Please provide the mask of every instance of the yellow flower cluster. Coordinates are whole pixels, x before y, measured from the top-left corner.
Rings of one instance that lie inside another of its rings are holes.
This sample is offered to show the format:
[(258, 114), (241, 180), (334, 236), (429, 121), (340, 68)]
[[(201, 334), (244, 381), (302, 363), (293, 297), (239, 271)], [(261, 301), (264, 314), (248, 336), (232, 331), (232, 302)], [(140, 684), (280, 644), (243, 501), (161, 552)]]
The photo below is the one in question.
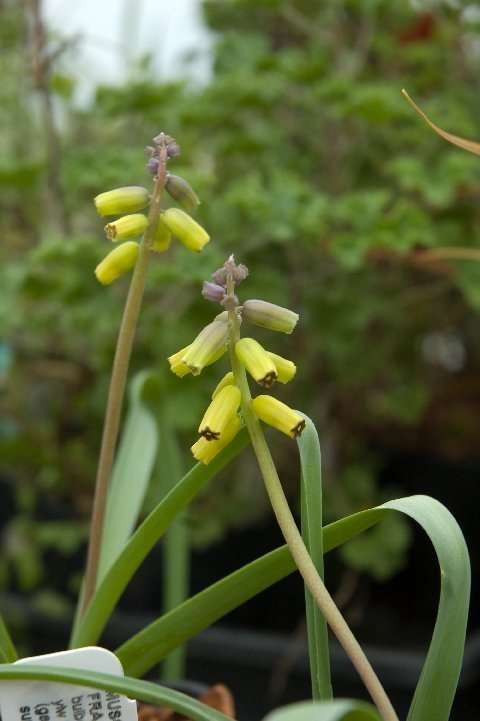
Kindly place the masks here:
[[(146, 216), (138, 212), (146, 207), (149, 201), (148, 191), (144, 187), (134, 186), (127, 186), (102, 193), (93, 198), (98, 214), (103, 216), (127, 214), (117, 220), (105, 226), (106, 237), (114, 242), (141, 235), (146, 229), (148, 222)], [(95, 274), (99, 282), (105, 285), (109, 285), (134, 267), (137, 260), (139, 247), (137, 242), (129, 241), (116, 248), (107, 255), (95, 269)]]
[[(198, 461), (207, 464), (232, 441), (243, 425), (241, 406), (246, 411), (247, 398), (243, 398), (233, 372), (229, 371), (222, 378), (213, 392), (211, 402), (204, 414), (198, 429), (200, 437), (190, 450)], [(199, 375), (204, 368), (214, 363), (225, 354), (230, 339), (229, 314), (225, 310), (202, 330), (192, 342), (168, 358), (171, 371), (180, 378), (188, 374)], [(293, 332), (299, 316), (292, 311), (261, 300), (246, 301), (242, 306), (238, 306), (238, 300), (232, 292), (228, 293), (224, 275), (221, 269), (213, 275), (215, 283), (205, 282), (203, 294), (206, 299), (223, 303), (231, 301), (239, 323), (243, 319), (265, 328), (286, 333)], [(265, 388), (271, 388), (275, 382), (287, 383), (295, 377), (296, 367), (293, 362), (267, 350), (254, 338), (244, 337), (235, 342), (234, 352), (237, 360), (257, 383)], [(250, 409), (258, 419), (276, 428), (292, 438), (298, 437), (306, 425), (302, 415), (270, 395), (259, 395), (250, 401)], [(248, 272), (242, 265), (243, 280)], [(231, 266), (234, 272), (239, 266)]]
[[(137, 186), (128, 186), (101, 193), (95, 197), (94, 202), (100, 216), (119, 215), (123, 216), (108, 223), (104, 229), (107, 238), (113, 242), (122, 241), (141, 236), (148, 228), (148, 219), (146, 215), (137, 211), (143, 210), (149, 204), (149, 194), (145, 188)], [(178, 208), (170, 208), (161, 212), (157, 227), (151, 238), (150, 250), (159, 253), (165, 252), (170, 246), (173, 236), (177, 237), (184, 246), (193, 251), (201, 251), (210, 239), (208, 234), (190, 215)], [(138, 256), (138, 243), (130, 240), (109, 253), (95, 269), (95, 274), (100, 283), (108, 285), (133, 268)], [(195, 204), (192, 200), (193, 191), (186, 182), (176, 176), (168, 176), (167, 188), (172, 195), (192, 207), (198, 203), (198, 198), (194, 196)]]
[[(269, 388), (277, 381), (286, 383), (293, 379), (296, 373), (296, 367), (293, 362), (278, 355), (265, 350), (257, 341), (251, 338), (242, 338), (235, 344), (235, 353), (238, 359), (255, 381), (260, 385)], [(298, 436), (303, 431), (305, 424), (303, 417), (284, 403), (269, 395), (260, 395), (251, 400), (251, 408), (258, 419), (279, 430), (293, 438)]]

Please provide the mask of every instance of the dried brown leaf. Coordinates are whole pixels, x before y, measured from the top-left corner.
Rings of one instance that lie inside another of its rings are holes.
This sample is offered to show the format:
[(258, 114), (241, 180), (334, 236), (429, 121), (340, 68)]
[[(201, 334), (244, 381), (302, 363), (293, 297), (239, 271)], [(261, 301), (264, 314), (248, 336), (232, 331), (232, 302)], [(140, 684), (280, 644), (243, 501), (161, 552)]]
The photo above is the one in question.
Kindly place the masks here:
[(452, 134), (442, 129), (432, 122), (428, 117), (413, 100), (409, 95), (405, 89), (402, 89), (402, 93), (407, 100), (415, 110), (436, 133), (448, 142), (476, 155), (480, 155), (480, 143), (468, 140)]

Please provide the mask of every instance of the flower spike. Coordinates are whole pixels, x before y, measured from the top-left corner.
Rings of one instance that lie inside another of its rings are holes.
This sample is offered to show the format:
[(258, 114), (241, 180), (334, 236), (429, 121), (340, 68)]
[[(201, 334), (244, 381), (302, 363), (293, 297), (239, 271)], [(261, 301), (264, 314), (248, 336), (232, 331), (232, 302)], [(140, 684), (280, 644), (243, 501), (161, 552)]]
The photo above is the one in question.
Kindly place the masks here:
[(143, 209), (148, 205), (149, 199), (149, 194), (146, 188), (139, 186), (128, 186), (114, 189), (100, 194), (93, 199), (98, 213), (102, 216), (116, 215), (126, 213), (134, 213)]
[(237, 357), (242, 364), (252, 376), (256, 382), (269, 389), (275, 382), (278, 376), (277, 370), (273, 361), (266, 350), (255, 340), (251, 338), (242, 338), (235, 344), (235, 352)]
[(279, 400), (269, 395), (260, 395), (252, 400), (251, 405), (252, 409), (257, 417), (262, 421), (275, 428), (292, 438), (298, 437), (305, 428), (305, 420), (301, 415)]
[(239, 388), (234, 385), (228, 385), (219, 392), (212, 401), (206, 411), (199, 426), (198, 433), (208, 441), (219, 440), (231, 421), (236, 415), (240, 405), (241, 399), (241, 394)]

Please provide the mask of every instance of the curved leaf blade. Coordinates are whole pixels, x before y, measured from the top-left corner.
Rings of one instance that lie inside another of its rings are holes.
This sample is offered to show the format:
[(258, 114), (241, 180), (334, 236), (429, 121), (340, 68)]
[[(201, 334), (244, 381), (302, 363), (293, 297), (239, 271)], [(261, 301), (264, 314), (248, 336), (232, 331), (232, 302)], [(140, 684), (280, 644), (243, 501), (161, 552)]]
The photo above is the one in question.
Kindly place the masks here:
[(126, 671), (133, 676), (142, 676), (152, 668), (174, 649), (232, 610), (295, 570), (295, 565), (286, 547), (282, 547), (263, 556), (192, 597), (142, 630), (115, 651)]
[(197, 721), (232, 721), (227, 716), (182, 693), (158, 685), (152, 682), (142, 681), (136, 679), (95, 672), (34, 665), (21, 665), (9, 664), (0, 666), (0, 681), (25, 680), (38, 680), (60, 682), (84, 686), (117, 693), (158, 706), (165, 706), (173, 709), (185, 717)]
[(197, 464), (186, 474), (160, 502), (134, 533), (98, 587), (91, 602), (84, 615), (75, 626), (70, 644), (71, 648), (95, 644), (98, 640), (111, 614), (126, 586), (147, 555), (176, 517), (208, 482), (235, 457), (239, 454), (248, 443), (247, 431), (241, 431), (237, 436), (208, 466)]
[[(190, 536), (185, 513), (181, 513), (172, 524), (164, 537), (163, 549), (162, 612), (168, 612), (186, 600), (189, 594), (190, 566)], [(184, 470), (178, 441), (167, 417), (163, 417), (160, 422), (160, 444), (161, 472), (158, 468), (159, 484), (160, 488), (165, 493), (171, 490), (172, 479), (182, 477)], [(176, 681), (185, 678), (186, 666), (186, 647), (179, 646), (164, 660), (161, 676), (164, 681)]]
[[(301, 523), (302, 537), (321, 578), (324, 579), (322, 489), (321, 456), (319, 440), (316, 429), (311, 419), (304, 415), (306, 423), (305, 429), (297, 441), (299, 450), (301, 470)], [(305, 586), (305, 599), (310, 669), (312, 686), (312, 696), (314, 700), (327, 700), (332, 698), (332, 692), (327, 624), (311, 594)]]
[[(440, 565), (442, 578), (437, 616), (428, 654), (417, 686), (408, 721), (422, 721), (433, 718), (437, 721), (448, 721), (462, 662), (469, 602), (470, 570), (468, 554), (463, 536), (454, 518), (442, 504), (429, 497), (417, 495), (390, 502), (379, 507), (351, 515), (325, 527), (323, 531), (324, 551), (327, 552), (349, 540), (376, 523), (392, 511), (405, 513), (421, 525), (433, 543)], [(265, 588), (294, 571), (294, 563), (285, 545), (249, 564), (206, 589), (145, 628), (120, 647), (116, 652), (125, 668), (131, 675), (142, 675), (174, 648)]]
[[(229, 612), (294, 571), (296, 567), (287, 546), (283, 546), (250, 563), (222, 579), (189, 599), (175, 609), (157, 619), (118, 648), (115, 652), (120, 659), (125, 670), (132, 676), (140, 676), (146, 673), (176, 647), (209, 626)], [(336, 522), (324, 528), (324, 548), (328, 551), (353, 537), (378, 521), (382, 514), (377, 508), (348, 517), (343, 521)]]
[(264, 721), (382, 721), (375, 708), (369, 704), (359, 701), (347, 699), (337, 699), (333, 701), (319, 702), (314, 703), (304, 702), (292, 704), (270, 713), (265, 717)]
[(427, 719), (435, 719), (439, 721), (448, 721), (461, 670), (464, 649), (469, 606), (471, 578), (469, 555), (462, 532), (455, 519), (445, 507), (436, 500), (423, 496), (414, 496), (415, 502), (408, 498), (391, 501), (381, 507), (404, 513), (420, 524), (429, 537), (435, 549), (439, 562), (441, 578), (440, 598), (434, 631), (427, 655), (408, 715), (407, 721), (423, 721)]
[(158, 375), (148, 371), (141, 371), (132, 380), (130, 387), (128, 412), (113, 469), (108, 495), (104, 527), (102, 537), (97, 584), (101, 583), (109, 569), (118, 557), (132, 533), (137, 522), (154, 465), (158, 446), (158, 430), (156, 418), (148, 402), (149, 395), (158, 383)]

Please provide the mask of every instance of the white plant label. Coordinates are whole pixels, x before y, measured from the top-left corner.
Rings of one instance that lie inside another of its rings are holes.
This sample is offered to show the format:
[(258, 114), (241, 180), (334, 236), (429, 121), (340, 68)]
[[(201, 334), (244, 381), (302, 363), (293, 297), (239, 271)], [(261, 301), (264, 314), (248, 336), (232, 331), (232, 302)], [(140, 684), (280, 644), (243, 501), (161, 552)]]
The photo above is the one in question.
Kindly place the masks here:
[[(119, 694), (71, 684), (34, 680), (0, 681), (0, 703), (1, 721), (137, 721), (137, 703)], [(124, 675), (122, 665), (116, 656), (108, 650), (97, 647), (88, 647), (27, 658), (15, 662), (19, 664), (40, 665), (106, 673), (120, 676)]]

